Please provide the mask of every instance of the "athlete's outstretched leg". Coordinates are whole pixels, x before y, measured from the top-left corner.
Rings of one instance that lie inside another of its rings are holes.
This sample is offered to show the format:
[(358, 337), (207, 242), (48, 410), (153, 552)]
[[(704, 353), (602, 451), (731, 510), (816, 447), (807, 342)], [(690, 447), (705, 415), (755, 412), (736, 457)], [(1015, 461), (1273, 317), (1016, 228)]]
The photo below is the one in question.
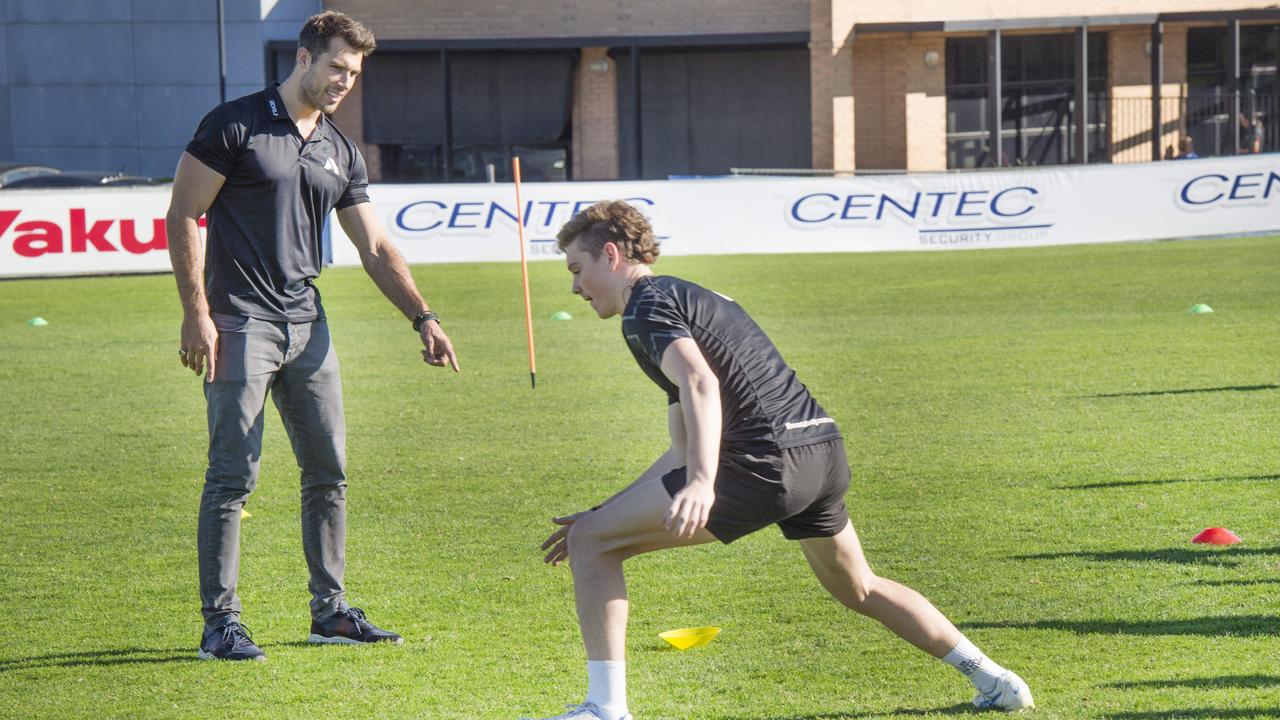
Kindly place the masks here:
[(833, 537), (810, 538), (799, 541), (808, 562), (821, 583), (834, 597), (848, 607), (877, 621), (911, 644), (953, 666), (973, 682), (979, 692), (973, 703), (980, 708), (1020, 709), (1034, 706), (1029, 689), (1018, 676), (991, 661), (924, 597), (910, 588), (874, 574), (868, 565), (852, 525), (848, 524)]

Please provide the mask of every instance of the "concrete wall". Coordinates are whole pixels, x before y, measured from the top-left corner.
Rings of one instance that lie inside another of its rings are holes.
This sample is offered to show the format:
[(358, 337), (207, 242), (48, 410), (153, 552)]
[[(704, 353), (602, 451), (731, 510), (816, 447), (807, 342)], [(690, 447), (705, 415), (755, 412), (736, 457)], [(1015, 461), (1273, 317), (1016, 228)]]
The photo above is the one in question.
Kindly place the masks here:
[[(218, 38), (215, 0), (0, 0), (0, 162), (36, 162), (66, 169), (112, 170), (160, 177), (171, 176), (181, 152), (204, 114), (219, 102)], [(318, 10), (320, 0), (224, 0), (228, 100), (260, 89), (264, 84), (266, 41), (274, 39), (294, 39), (304, 19)]]

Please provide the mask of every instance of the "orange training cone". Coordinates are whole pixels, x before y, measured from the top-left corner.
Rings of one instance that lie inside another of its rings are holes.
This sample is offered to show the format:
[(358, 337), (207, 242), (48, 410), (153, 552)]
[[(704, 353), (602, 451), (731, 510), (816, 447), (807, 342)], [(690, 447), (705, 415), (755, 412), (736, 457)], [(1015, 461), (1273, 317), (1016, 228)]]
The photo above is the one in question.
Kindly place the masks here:
[(1228, 529), (1221, 527), (1211, 527), (1201, 532), (1191, 539), (1192, 543), (1222, 545), (1230, 545), (1241, 543), (1242, 539), (1237, 535)]

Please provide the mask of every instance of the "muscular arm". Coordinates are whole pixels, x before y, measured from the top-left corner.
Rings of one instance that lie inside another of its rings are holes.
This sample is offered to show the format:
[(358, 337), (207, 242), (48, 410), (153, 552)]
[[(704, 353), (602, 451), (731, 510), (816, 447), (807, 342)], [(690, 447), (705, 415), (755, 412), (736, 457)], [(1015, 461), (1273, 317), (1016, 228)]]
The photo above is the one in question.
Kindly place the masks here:
[(664, 352), (660, 366), (663, 373), (679, 388), (680, 400), (678, 404), (683, 432), (683, 443), (678, 436), (679, 428), (674, 421), (668, 423), (672, 433), (672, 449), (683, 447), (687, 470), (686, 486), (674, 496), (666, 524), (678, 537), (692, 537), (694, 531), (705, 526), (714, 498), (714, 483), (717, 471), (722, 429), (722, 413), (718, 380), (693, 339), (686, 337), (673, 341)]
[[(408, 267), (403, 258), (387, 237), (376, 217), (370, 203), (360, 203), (337, 211), (338, 221), (358, 251), (364, 269), (384, 295), (408, 318), (412, 319), (429, 307), (418, 291)], [(442, 366), (448, 363), (456, 373), (459, 369), (456, 356), (450, 341), (435, 320), (422, 324), (421, 337), (425, 348), (424, 358), (429, 364)]]
[(180, 357), (184, 365), (200, 375), (205, 358), (209, 365), (206, 381), (213, 381), (215, 374), (217, 331), (211, 319), (202, 276), (204, 261), (204, 247), (200, 237), (198, 219), (211, 207), (226, 178), (184, 151), (175, 174), (170, 206), (166, 216), (166, 230), (170, 257), (184, 314), (181, 333), (181, 347), (187, 354)]

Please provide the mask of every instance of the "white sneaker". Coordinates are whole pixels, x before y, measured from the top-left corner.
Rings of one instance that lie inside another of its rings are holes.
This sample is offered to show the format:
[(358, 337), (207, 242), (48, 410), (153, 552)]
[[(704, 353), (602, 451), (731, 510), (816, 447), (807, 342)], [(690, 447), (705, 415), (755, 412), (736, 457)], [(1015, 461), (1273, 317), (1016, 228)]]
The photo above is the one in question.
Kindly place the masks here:
[(989, 693), (978, 693), (973, 700), (973, 705), (979, 709), (997, 709), (1009, 711), (1015, 711), (1034, 707), (1034, 701), (1028, 685), (1015, 673), (1008, 671), (997, 680), (994, 690)]
[[(568, 712), (552, 717), (541, 720), (604, 720), (604, 716), (600, 714), (600, 710), (594, 703), (585, 703), (577, 705), (570, 705), (566, 706)], [(617, 720), (633, 720), (633, 716), (629, 713), (626, 713)], [(519, 720), (539, 720), (532, 718), (522, 718)]]

